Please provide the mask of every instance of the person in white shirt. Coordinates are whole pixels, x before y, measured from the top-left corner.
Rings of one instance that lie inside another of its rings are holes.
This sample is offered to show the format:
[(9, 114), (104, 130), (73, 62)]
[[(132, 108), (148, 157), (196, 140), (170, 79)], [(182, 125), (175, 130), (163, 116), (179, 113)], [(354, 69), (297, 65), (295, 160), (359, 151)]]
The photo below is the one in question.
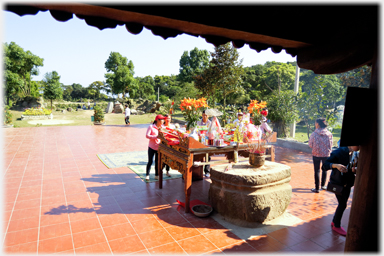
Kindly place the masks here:
[(197, 125), (200, 126), (205, 126), (210, 127), (208, 126), (212, 123), (211, 122), (208, 118), (208, 116), (205, 112), (205, 109), (202, 113), (202, 119), (198, 121), (197, 120)]
[[(205, 113), (205, 109), (202, 113), (202, 119), (198, 121), (197, 120), (197, 125), (200, 126), (205, 126), (209, 127), (211, 123), (212, 122), (208, 119), (208, 115)], [(210, 177), (210, 165), (205, 165), (204, 168), (204, 173), (205, 177)], [(209, 155), (208, 160), (209, 161), (211, 161), (211, 157)]]
[(234, 119), (233, 125), (234, 123), (237, 127), (239, 125), (241, 129), (244, 124), (243, 115), (245, 115), (241, 112), (238, 112), (237, 117), (238, 117), (235, 121)]
[(125, 123), (129, 125), (130, 125), (130, 119), (129, 121), (130, 115), (130, 110), (127, 104), (124, 106), (126, 107), (125, 110)]

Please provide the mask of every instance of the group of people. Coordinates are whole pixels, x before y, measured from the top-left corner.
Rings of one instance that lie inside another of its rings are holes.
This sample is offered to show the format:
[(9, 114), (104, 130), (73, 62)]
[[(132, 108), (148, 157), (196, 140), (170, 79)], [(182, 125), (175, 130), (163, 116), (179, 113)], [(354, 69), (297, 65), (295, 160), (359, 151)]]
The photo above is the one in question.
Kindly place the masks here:
[[(171, 123), (171, 115), (157, 115), (153, 124), (148, 127), (146, 134), (146, 138), (149, 139), (148, 152), (148, 163), (146, 169), (146, 180), (149, 180), (149, 175), (151, 166), (153, 163), (153, 159), (155, 156), (155, 179), (158, 179), (158, 154), (157, 154), (159, 143), (160, 145), (160, 139), (157, 138), (159, 129), (162, 127), (167, 127), (173, 129), (176, 127)], [(198, 126), (205, 126), (209, 127), (211, 123), (204, 109), (201, 118), (197, 123)], [(266, 109), (265, 116), (263, 117), (263, 121), (260, 127), (263, 132), (272, 132), (272, 129), (268, 126), (266, 117), (268, 113)], [(240, 111), (237, 115), (237, 119), (233, 122), (238, 125), (244, 125), (243, 115), (245, 114)], [(204, 177), (210, 177), (210, 165), (204, 165)], [(169, 170), (169, 166), (166, 165), (166, 175), (170, 177)], [(209, 155), (208, 162), (211, 158)], [(126, 110), (128, 107), (126, 104)], [(128, 119), (129, 121), (129, 114)], [(127, 117), (127, 111), (126, 114)]]
[[(340, 195), (335, 193), (338, 203), (331, 225), (332, 229), (337, 233), (344, 236), (347, 234), (345, 230), (341, 225), (342, 216), (347, 206), (347, 202), (355, 179), (356, 167), (349, 168), (353, 154), (360, 150), (358, 146), (339, 147), (332, 152), (333, 139), (333, 135), (327, 128), (327, 124), (325, 118), (318, 118), (315, 122), (315, 130), (311, 135), (308, 144), (312, 149), (313, 162), (314, 166), (314, 170), (315, 188), (311, 189), (311, 192), (318, 193), (322, 190), (326, 190), (327, 172), (328, 170), (332, 169), (330, 177), (330, 181), (343, 187)], [(320, 182), (320, 163), (322, 163), (322, 176)], [(332, 177), (340, 177), (337, 180)]]

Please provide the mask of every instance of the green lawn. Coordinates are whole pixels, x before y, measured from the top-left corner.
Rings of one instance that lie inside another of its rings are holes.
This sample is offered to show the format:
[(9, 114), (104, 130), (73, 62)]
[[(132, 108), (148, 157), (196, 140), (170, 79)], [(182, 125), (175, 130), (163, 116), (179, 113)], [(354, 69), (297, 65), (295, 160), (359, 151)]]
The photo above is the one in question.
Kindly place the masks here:
[[(91, 121), (91, 117), (95, 112), (92, 110), (84, 110), (82, 111), (77, 111), (62, 113), (59, 111), (53, 111), (53, 120), (72, 120), (72, 123), (64, 124), (57, 124), (53, 126), (75, 126), (93, 125), (93, 122)], [(33, 120), (21, 120), (22, 111), (11, 110), (13, 117), (13, 123), (15, 128), (22, 127), (35, 127), (39, 125), (27, 123)], [(124, 114), (122, 113), (116, 114), (114, 113), (104, 114), (106, 125), (125, 125), (124, 118)], [(130, 120), (132, 124), (148, 124), (154, 121), (156, 114), (145, 114), (143, 115), (131, 115)], [(51, 126), (53, 125), (43, 125), (46, 126)]]
[[(307, 127), (304, 125), (297, 125), (296, 123), (295, 137), (294, 139), (300, 142), (308, 142), (309, 139), (307, 133)], [(336, 146), (337, 146), (337, 142), (340, 138), (341, 130), (341, 128), (335, 128), (337, 129), (333, 129), (332, 133), (333, 137), (333, 145)], [(308, 134), (311, 135), (312, 131)]]

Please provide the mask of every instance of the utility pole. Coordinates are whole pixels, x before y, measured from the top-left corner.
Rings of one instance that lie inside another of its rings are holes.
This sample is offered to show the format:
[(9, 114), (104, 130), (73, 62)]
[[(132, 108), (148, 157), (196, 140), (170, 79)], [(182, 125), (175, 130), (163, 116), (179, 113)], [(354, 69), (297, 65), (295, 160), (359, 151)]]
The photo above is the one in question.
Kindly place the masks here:
[[(294, 93), (297, 94), (298, 92), (299, 87), (299, 83), (300, 69), (297, 63), (297, 60), (296, 63), (296, 71), (294, 87)], [(292, 124), (291, 123), (290, 131), (290, 135), (293, 139), (295, 136), (296, 123), (294, 120)]]

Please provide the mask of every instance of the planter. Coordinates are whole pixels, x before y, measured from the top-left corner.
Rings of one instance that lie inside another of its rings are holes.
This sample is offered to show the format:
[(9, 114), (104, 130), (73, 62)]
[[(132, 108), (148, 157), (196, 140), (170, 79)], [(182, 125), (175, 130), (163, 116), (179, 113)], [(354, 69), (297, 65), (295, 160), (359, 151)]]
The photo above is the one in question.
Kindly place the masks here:
[(265, 163), (265, 154), (263, 153), (250, 153), (249, 156), (249, 164), (255, 167), (260, 167), (264, 165)]
[(3, 128), (13, 128), (14, 125), (12, 124), (3, 124)]
[(91, 121), (94, 122), (94, 116), (91, 116)]
[(104, 125), (106, 123), (104, 122), (96, 122), (95, 120), (94, 125)]

